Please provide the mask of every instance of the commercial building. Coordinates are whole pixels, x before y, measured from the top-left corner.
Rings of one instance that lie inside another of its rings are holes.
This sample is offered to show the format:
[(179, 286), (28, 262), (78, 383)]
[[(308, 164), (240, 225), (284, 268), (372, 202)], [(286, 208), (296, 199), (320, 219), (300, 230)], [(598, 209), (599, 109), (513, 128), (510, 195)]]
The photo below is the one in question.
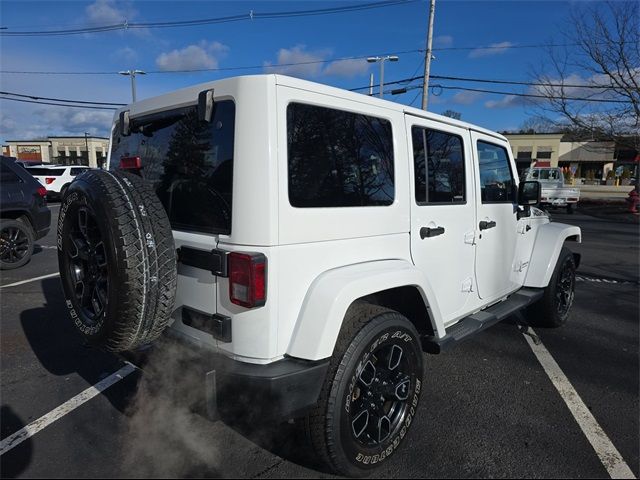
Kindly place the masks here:
[(2, 147), (3, 155), (15, 157), (22, 161), (37, 163), (46, 163), (68, 165), (84, 165), (96, 168), (105, 165), (109, 143), (109, 138), (90, 136), (86, 136), (71, 136), (63, 137), (53, 136), (37, 140), (10, 140)]
[(566, 172), (570, 170), (576, 179), (589, 179), (600, 181), (605, 179), (609, 171), (613, 170), (617, 173), (626, 168), (635, 176), (640, 152), (618, 147), (611, 141), (604, 142), (596, 141), (576, 141), (564, 134), (524, 134), (504, 133), (510, 142), (519, 173), (530, 167), (539, 166), (562, 167)]

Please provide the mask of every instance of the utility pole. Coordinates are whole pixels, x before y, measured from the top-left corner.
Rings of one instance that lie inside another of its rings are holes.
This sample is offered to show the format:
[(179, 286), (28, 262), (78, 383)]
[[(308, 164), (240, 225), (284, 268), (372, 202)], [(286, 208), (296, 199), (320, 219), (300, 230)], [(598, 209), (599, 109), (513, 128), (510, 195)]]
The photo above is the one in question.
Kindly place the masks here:
[(387, 60), (394, 62), (397, 62), (399, 59), (399, 57), (394, 55), (389, 55), (385, 57), (368, 57), (367, 62), (371, 63), (380, 62), (380, 84), (379, 97), (383, 99), (384, 75), (384, 62)]
[(131, 80), (132, 100), (133, 103), (137, 102), (136, 101), (136, 83), (135, 79), (136, 75), (144, 75), (147, 73), (141, 70), (126, 70), (128, 71), (123, 71), (117, 72), (121, 75), (126, 76), (130, 76)]
[(373, 96), (374, 75), (372, 72), (370, 75), (370, 76), (369, 96)]
[(429, 85), (430, 65), (432, 57), (432, 49), (433, 27), (435, 11), (435, 0), (430, 0), (430, 8), (428, 25), (427, 40), (425, 58), (425, 67), (423, 83), (422, 109), (426, 111), (428, 104), (428, 91)]

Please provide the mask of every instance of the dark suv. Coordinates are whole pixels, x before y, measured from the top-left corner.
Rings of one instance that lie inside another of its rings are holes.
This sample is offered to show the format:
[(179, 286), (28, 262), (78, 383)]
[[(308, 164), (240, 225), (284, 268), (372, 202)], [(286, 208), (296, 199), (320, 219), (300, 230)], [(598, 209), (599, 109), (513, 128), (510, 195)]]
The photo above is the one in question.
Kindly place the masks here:
[(22, 266), (30, 260), (34, 247), (34, 241), (45, 236), (49, 232), (51, 220), (51, 214), (46, 201), (46, 189), (11, 157), (0, 156), (0, 269), (14, 269)]

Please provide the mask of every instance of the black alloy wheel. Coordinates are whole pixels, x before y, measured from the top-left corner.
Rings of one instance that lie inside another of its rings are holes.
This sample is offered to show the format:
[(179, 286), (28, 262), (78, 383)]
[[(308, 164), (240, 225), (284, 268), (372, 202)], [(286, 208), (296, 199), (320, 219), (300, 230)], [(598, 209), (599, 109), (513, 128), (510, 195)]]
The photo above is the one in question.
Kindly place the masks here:
[(556, 298), (556, 306), (558, 314), (563, 317), (567, 315), (572, 305), (574, 297), (575, 277), (575, 266), (570, 262), (564, 262), (557, 276), (557, 281), (555, 294)]
[(402, 346), (398, 344), (391, 344), (382, 346), (367, 355), (367, 360), (358, 376), (358, 382), (352, 394), (352, 400), (349, 416), (352, 437), (361, 445), (366, 448), (376, 447), (384, 443), (403, 423), (407, 415), (409, 404), (409, 392), (413, 390), (410, 380), (418, 375), (415, 362), (410, 364)]
[(564, 246), (561, 251), (548, 286), (544, 288), (544, 293), (541, 299), (526, 309), (524, 313), (527, 320), (530, 325), (536, 327), (541, 327), (556, 328), (562, 326), (567, 320), (574, 300), (575, 292), (575, 276), (577, 261), (572, 252)]
[(91, 324), (95, 324), (106, 308), (108, 303), (109, 283), (109, 274), (106, 250), (95, 215), (86, 205), (77, 209), (70, 218), (71, 224), (65, 252), (67, 256), (66, 266), (69, 277), (72, 281), (75, 296), (84, 318)]
[(389, 459), (402, 444), (416, 415), (422, 390), (423, 370), (423, 355), (419, 335), (412, 323), (400, 313), (378, 305), (356, 302), (347, 311), (317, 404), (300, 423), (315, 452), (330, 469), (339, 474), (354, 477), (366, 475)]
[(3, 220), (0, 226), (0, 265), (2, 269), (12, 269), (20, 267), (28, 262), (33, 252), (34, 244), (34, 236), (31, 228), (20, 220)]

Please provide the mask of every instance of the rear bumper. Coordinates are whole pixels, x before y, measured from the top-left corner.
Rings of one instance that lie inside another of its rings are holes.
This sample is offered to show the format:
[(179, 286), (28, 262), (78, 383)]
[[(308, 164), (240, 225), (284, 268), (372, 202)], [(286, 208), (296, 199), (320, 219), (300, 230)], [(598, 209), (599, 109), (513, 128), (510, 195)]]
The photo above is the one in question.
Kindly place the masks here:
[[(235, 360), (207, 348), (181, 333), (170, 328), (164, 333), (172, 343), (176, 343), (187, 349), (190, 355), (196, 352), (198, 372), (195, 374), (202, 379), (204, 402), (207, 416), (213, 420), (218, 419), (252, 421), (256, 420), (281, 421), (302, 416), (316, 405), (329, 365), (329, 359), (314, 362), (289, 357), (267, 364), (253, 364)], [(135, 353), (121, 355), (136, 364), (144, 363), (144, 359), (140, 362)]]
[(287, 358), (265, 365), (248, 364), (223, 358), (218, 359), (215, 368), (205, 373), (205, 389), (207, 413), (210, 418), (236, 418), (254, 416), (258, 419), (281, 421), (302, 416), (316, 404), (325, 378), (329, 362), (311, 362), (291, 358)]

